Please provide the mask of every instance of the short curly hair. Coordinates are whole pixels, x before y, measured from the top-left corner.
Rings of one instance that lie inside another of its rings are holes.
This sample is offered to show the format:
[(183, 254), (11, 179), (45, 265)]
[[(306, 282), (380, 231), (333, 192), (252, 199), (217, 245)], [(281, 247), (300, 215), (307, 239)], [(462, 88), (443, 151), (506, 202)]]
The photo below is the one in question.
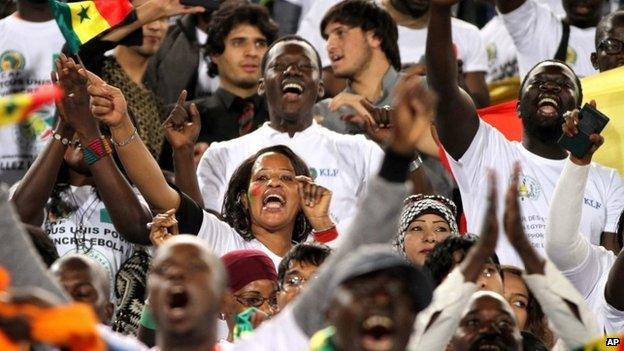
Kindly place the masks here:
[[(242, 24), (246, 24), (257, 27), (261, 33), (265, 36), (269, 45), (277, 39), (278, 28), (275, 22), (271, 18), (269, 13), (266, 7), (260, 5), (252, 4), (242, 0), (230, 0), (224, 2), (212, 15), (211, 20), (209, 25), (208, 38), (204, 47), (207, 55), (217, 55), (222, 54), (225, 50), (225, 39), (233, 29)], [(209, 77), (214, 77), (218, 75), (218, 65), (211, 61), (209, 64), (208, 73)]]
[[(435, 246), (433, 250), (427, 257), (424, 265), (430, 272), (436, 287), (444, 280), (457, 264), (454, 260), (453, 255), (455, 252), (460, 251), (464, 253), (463, 260), (470, 249), (477, 241), (478, 237), (472, 234), (468, 234), (461, 236), (451, 236)], [(500, 275), (501, 271), (500, 262), (497, 255), (494, 252), (490, 258)]]

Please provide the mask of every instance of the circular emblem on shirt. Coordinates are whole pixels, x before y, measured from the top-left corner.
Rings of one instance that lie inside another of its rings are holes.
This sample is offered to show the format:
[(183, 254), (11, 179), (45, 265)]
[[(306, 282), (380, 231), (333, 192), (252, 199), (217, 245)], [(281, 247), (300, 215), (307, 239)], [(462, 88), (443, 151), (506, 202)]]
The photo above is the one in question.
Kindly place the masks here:
[(9, 50), (4, 52), (0, 55), (0, 72), (5, 72), (15, 70), (22, 70), (25, 66), (25, 60), (24, 55), (16, 51)]
[(567, 48), (566, 57), (566, 61), (565, 59), (566, 64), (571, 65), (575, 64), (577, 60), (577, 56), (578, 56), (576, 52), (573, 48), (569, 47)]
[(311, 167), (309, 169), (310, 176), (314, 181), (317, 178), (318, 174), (317, 170), (315, 168)]
[(534, 200), (538, 199), (541, 193), (541, 185), (534, 179), (528, 176), (524, 175), (520, 175), (519, 184), (518, 189), (520, 198), (523, 202), (526, 199)]

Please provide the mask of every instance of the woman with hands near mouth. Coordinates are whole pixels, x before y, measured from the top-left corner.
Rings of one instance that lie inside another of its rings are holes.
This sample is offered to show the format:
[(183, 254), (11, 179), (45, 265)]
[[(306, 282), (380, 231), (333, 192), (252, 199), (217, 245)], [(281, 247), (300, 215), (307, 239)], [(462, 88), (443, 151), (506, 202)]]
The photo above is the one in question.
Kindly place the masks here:
[[(332, 192), (316, 184), (311, 180), (307, 165), (287, 147), (280, 145), (264, 148), (243, 162), (234, 173), (230, 181), (224, 202), (224, 212), (221, 216), (202, 210), (201, 206), (182, 191), (178, 191), (167, 184), (156, 162), (136, 133), (136, 129), (128, 115), (125, 98), (119, 89), (106, 84), (94, 74), (90, 74), (91, 108), (95, 117), (109, 126), (117, 152), (131, 180), (135, 183), (150, 205), (157, 213), (175, 209), (180, 232), (194, 234), (207, 241), (218, 256), (236, 249), (247, 248), (259, 249), (265, 252), (277, 266), (283, 255), (287, 253), (294, 243), (305, 241), (311, 232), (317, 241), (326, 242), (335, 239), (337, 232), (328, 212)], [(168, 138), (175, 149), (176, 165), (192, 166), (192, 148), (185, 146), (194, 145), (198, 123), (196, 118), (178, 122), (179, 115), (173, 113), (165, 123)], [(189, 180), (193, 175), (188, 173), (181, 176), (179, 171), (176, 178)], [(177, 105), (185, 103), (182, 95)], [(195, 114), (196, 109), (190, 108), (191, 114)], [(186, 151), (186, 164), (182, 158)]]

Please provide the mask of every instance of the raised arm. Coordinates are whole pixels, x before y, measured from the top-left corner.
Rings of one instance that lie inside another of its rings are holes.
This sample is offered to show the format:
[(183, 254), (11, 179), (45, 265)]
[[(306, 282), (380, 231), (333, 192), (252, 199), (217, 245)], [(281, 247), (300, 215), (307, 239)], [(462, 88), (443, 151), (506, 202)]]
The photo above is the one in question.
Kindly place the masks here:
[(84, 158), (92, 175), (95, 186), (110, 215), (112, 222), (119, 233), (130, 242), (148, 245), (149, 241), (146, 225), (151, 219), (151, 212), (141, 204), (138, 197), (118, 168), (111, 154), (106, 154), (93, 162), (89, 162), (87, 157), (89, 150), (96, 153), (98, 148), (106, 149), (104, 139), (99, 130), (97, 121), (91, 113), (89, 103), (90, 98), (87, 89), (87, 79), (77, 72), (79, 67), (72, 60), (61, 56), (62, 68), (59, 73), (59, 78), (69, 97), (63, 104), (63, 109), (66, 120), (77, 131), (82, 147)]
[[(583, 202), (583, 196), (589, 172), (592, 155), (604, 141), (599, 135), (592, 135), (591, 137), (595, 144), (586, 157), (582, 159), (576, 158), (573, 154), (569, 157), (559, 178), (553, 195), (547, 221), (545, 243), (546, 254), (559, 270), (566, 271), (579, 267), (587, 258), (591, 244), (583, 237), (579, 231)], [(571, 136), (577, 133), (577, 128), (573, 121), (578, 121), (578, 110), (567, 114), (563, 130), (567, 135)]]
[(140, 138), (128, 114), (126, 102), (122, 92), (118, 89), (107, 84), (97, 76), (87, 71), (90, 83), (88, 90), (91, 97), (91, 109), (95, 117), (109, 126), (116, 151), (130, 179), (138, 188), (152, 208), (158, 212), (164, 212), (170, 209), (177, 209), (180, 204), (180, 196), (177, 191), (168, 185), (157, 163)]
[(485, 214), (485, 218), (479, 241), (471, 248), (463, 261), (445, 279), (435, 290), (431, 304), (418, 315), (412, 339), (408, 346), (408, 350), (445, 350), (454, 332), (457, 328), (461, 319), (461, 314), (466, 304), (477, 288), (476, 282), (482, 273), (485, 262), (494, 252), (498, 241), (497, 198), (497, 193), (495, 177), (492, 172), (489, 176), (488, 208)]
[(199, 188), (194, 161), (195, 151), (195, 145), (201, 129), (201, 122), (198, 110), (195, 104), (191, 103), (189, 107), (185, 106), (187, 91), (182, 91), (174, 108), (167, 119), (164, 124), (167, 139), (173, 150), (173, 156), (176, 184), (179, 188), (199, 205), (203, 208), (203, 199)]
[[(552, 326), (557, 336), (563, 340), (567, 347), (577, 347), (601, 332), (592, 314), (581, 295), (554, 265), (540, 256), (530, 243), (523, 229), (520, 206), (519, 207), (518, 181), (520, 169), (516, 163), (512, 180), (506, 195), (506, 209), (504, 217), (505, 232), (509, 241), (514, 247), (525, 265), (525, 273), (523, 277), (529, 287), (542, 307)], [(567, 251), (567, 255), (573, 254)]]
[[(418, 139), (428, 130), (430, 119), (434, 110), (434, 97), (420, 83), (420, 79), (412, 75), (401, 84), (394, 120), (393, 136), (377, 178), (373, 179), (351, 226), (344, 235), (345, 238), (341, 245), (324, 264), (318, 277), (302, 295), (295, 304), (293, 311), (298, 325), (309, 337), (323, 326), (324, 315), (318, 310), (326, 307), (333, 293), (326, 288), (332, 274), (333, 267), (361, 245), (380, 243), (388, 243), (396, 236), (398, 220), (402, 206), (402, 201), (408, 193), (405, 183), (408, 173), (408, 167), (413, 157)], [(381, 202), (385, 206), (378, 206)]]
[(205, 11), (204, 7), (200, 6), (190, 6), (182, 5), (179, 0), (151, 0), (142, 4), (136, 8), (136, 12), (137, 20), (127, 24), (117, 27), (113, 29), (102, 37), (103, 40), (113, 42), (118, 42), (131, 33), (148, 23), (161, 19), (165, 19), (174, 16), (187, 14), (200, 13)]
[[(42, 152), (38, 156), (18, 185), (11, 199), (15, 206), (21, 221), (36, 226), (42, 226), (44, 219), (44, 208), (49, 198), (56, 183), (57, 176), (63, 161), (64, 154), (68, 145), (63, 145), (60, 140), (51, 137), (48, 143)], [(60, 117), (54, 132), (63, 139), (72, 140), (74, 133), (74, 129), (61, 119)]]
[(458, 86), (458, 65), (452, 45), (451, 18), (451, 6), (455, 4), (457, 0), (432, 0), (430, 7), (430, 16), (426, 48), (427, 80), (431, 88), (437, 93), (439, 98), (437, 107), (436, 124), (439, 137), (445, 149), (457, 161), (469, 147), (478, 129), (479, 121), (475, 107), (470, 96)]

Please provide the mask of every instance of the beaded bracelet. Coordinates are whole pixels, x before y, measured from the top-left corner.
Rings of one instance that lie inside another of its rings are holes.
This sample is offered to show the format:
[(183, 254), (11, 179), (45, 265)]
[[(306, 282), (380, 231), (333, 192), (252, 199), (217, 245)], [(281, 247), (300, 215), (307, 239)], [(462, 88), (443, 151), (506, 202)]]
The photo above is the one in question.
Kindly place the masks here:
[(54, 139), (60, 141), (63, 146), (66, 146), (70, 144), (70, 140), (61, 136), (57, 131), (53, 131), (52, 134)]
[(85, 161), (87, 165), (91, 165), (108, 155), (112, 153), (112, 149), (107, 140), (102, 135), (89, 141), (86, 147), (83, 148), (83, 153)]

